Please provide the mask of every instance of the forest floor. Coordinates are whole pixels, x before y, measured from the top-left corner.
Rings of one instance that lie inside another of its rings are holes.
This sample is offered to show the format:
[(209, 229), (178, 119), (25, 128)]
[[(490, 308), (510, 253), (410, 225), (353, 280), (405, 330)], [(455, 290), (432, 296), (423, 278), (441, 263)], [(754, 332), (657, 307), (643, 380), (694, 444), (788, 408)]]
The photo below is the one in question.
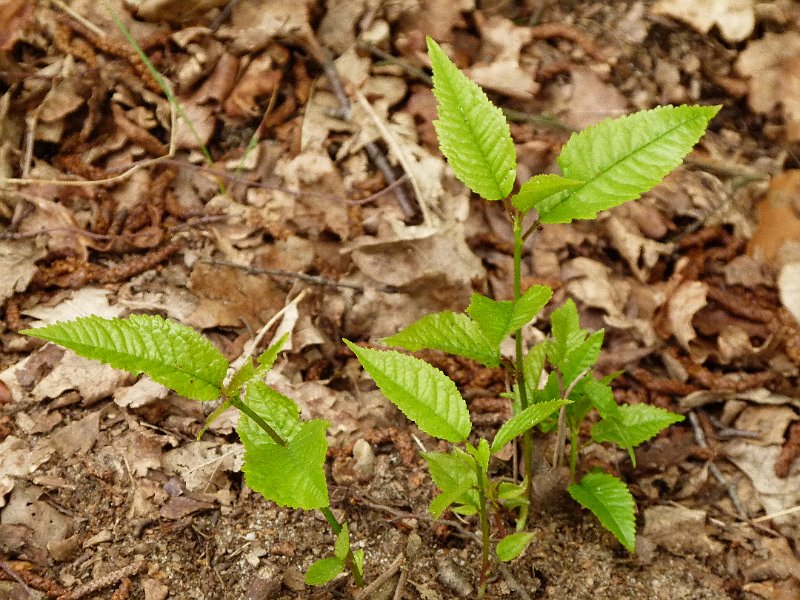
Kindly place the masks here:
[[(159, 313), (201, 330), (233, 361), (280, 310), (279, 328), (294, 332), (268, 382), (300, 403), (304, 416), (329, 420), (331, 506), (349, 521), (354, 543), (366, 551), (367, 598), (432, 600), (475, 596), (480, 554), (471, 520), (432, 520), (426, 509), (435, 492), (417, 446), (436, 447), (376, 391), (340, 338), (372, 343), (433, 310), (464, 310), (473, 291), (510, 299), (513, 237), (502, 205), (473, 198), (451, 173), (437, 147), (424, 35), (437, 39), (457, 64), (507, 110), (519, 158), (519, 178), (556, 170), (554, 159), (571, 132), (608, 118), (666, 103), (722, 104), (707, 134), (682, 166), (642, 199), (606, 212), (595, 221), (546, 227), (525, 246), (523, 283), (553, 286), (555, 298), (525, 334), (530, 341), (547, 331), (547, 314), (567, 298), (577, 301), (583, 327), (607, 332), (597, 374), (625, 371), (612, 383), (618, 402), (648, 402), (688, 416), (637, 451), (637, 469), (622, 451), (586, 443), (580, 461), (619, 474), (630, 486), (638, 505), (636, 554), (631, 555), (559, 486), (548, 485), (548, 436), (536, 439), (540, 478), (531, 545), (521, 557), (493, 574), (487, 598), (698, 599), (791, 599), (800, 597), (800, 563), (797, 557), (800, 486), (800, 169), (800, 4), (788, 0), (600, 1), (306, 0), (109, 0), (107, 10), (88, 0), (0, 1), (0, 300), (3, 306), (0, 364), (0, 599), (195, 599), (351, 598), (358, 593), (344, 576), (321, 588), (305, 587), (302, 574), (312, 561), (331, 552), (333, 541), (321, 516), (276, 507), (244, 486), (234, 413), (225, 413), (198, 442), (195, 437), (213, 407), (179, 397), (146, 378), (137, 379), (16, 332), (83, 314)], [(457, 381), (479, 434), (490, 438), (509, 414), (504, 373), (431, 352), (426, 357)], [(188, 127), (112, 18), (115, 13), (170, 85), (192, 127)], [(491, 464), (496, 472), (512, 472), (510, 456)]]

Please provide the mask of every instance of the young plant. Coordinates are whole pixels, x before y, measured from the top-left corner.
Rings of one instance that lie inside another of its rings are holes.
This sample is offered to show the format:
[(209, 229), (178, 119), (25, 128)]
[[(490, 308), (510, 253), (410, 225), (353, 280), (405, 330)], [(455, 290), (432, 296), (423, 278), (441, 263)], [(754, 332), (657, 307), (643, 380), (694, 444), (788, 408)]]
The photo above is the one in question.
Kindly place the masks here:
[[(448, 453), (424, 453), (433, 481), (441, 491), (429, 508), (435, 518), (451, 505), (458, 514), (478, 514), (482, 533), (482, 564), (479, 597), (485, 592), (490, 550), (489, 512), (502, 506), (520, 508), (519, 530), (524, 522), (533, 474), (531, 429), (549, 419), (558, 430), (556, 464), (563, 451), (567, 428), (570, 433), (570, 470), (574, 481), (577, 469), (580, 423), (593, 408), (601, 417), (591, 430), (592, 440), (614, 442), (632, 453), (634, 447), (683, 417), (649, 405), (616, 405), (608, 378), (596, 379), (591, 373), (602, 346), (603, 331), (590, 334), (579, 327), (577, 308), (571, 300), (551, 314), (551, 337), (525, 352), (520, 331), (548, 302), (553, 292), (543, 285), (521, 290), (521, 259), (524, 240), (543, 225), (595, 218), (598, 212), (640, 197), (678, 165), (699, 139), (720, 107), (664, 106), (600, 123), (572, 136), (557, 157), (562, 174), (535, 175), (512, 194), (516, 176), (516, 152), (506, 119), (480, 88), (457, 69), (434, 40), (427, 38), (439, 118), (434, 123), (441, 149), (459, 179), (485, 200), (502, 200), (512, 224), (514, 239), (513, 301), (499, 301), (474, 293), (465, 314), (442, 312), (428, 315), (382, 342), (411, 351), (434, 349), (462, 356), (491, 368), (501, 364), (500, 345), (511, 334), (515, 339), (513, 417), (501, 427), (491, 444), (481, 438), (475, 446), (468, 442), (471, 426), (466, 403), (449, 377), (423, 361), (396, 351), (363, 348), (344, 340), (385, 395), (426, 434), (464, 447)], [(624, 482), (609, 474), (593, 471), (568, 488), (575, 501), (592, 511), (629, 551), (635, 548), (634, 501)], [(523, 483), (494, 483), (488, 478), (490, 456), (521, 435), (524, 473)], [(519, 531), (500, 540), (494, 548), (499, 560), (510, 560), (522, 553), (532, 535)]]
[(306, 583), (313, 585), (324, 584), (346, 569), (350, 570), (357, 586), (363, 585), (364, 550), (351, 551), (348, 524), (339, 522), (331, 511), (324, 468), (327, 449), (326, 430), (329, 424), (321, 419), (301, 420), (299, 408), (293, 400), (268, 387), (263, 381), (288, 338), (288, 333), (262, 353), (255, 362), (248, 360), (225, 382), (229, 363), (217, 348), (193, 329), (158, 316), (132, 315), (126, 319), (90, 316), (19, 332), (56, 343), (84, 357), (103, 362), (136, 375), (146, 373), (155, 381), (183, 396), (203, 402), (221, 398), (223, 402), (209, 417), (200, 435), (223, 411), (232, 406), (241, 411), (237, 431), (244, 446), (243, 470), (249, 487), (280, 506), (321, 511), (336, 536), (334, 556), (315, 561), (306, 573)]

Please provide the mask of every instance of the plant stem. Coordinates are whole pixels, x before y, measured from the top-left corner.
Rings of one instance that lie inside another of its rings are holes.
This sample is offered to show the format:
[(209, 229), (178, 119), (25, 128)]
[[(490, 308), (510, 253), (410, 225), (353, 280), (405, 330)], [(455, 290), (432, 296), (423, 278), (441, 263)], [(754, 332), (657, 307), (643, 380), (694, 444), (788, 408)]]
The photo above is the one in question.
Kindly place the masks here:
[(283, 447), (287, 447), (287, 441), (280, 436), (265, 420), (243, 402), (237, 398), (229, 398), (230, 404), (244, 413), (249, 417), (266, 433), (270, 436), (275, 443)]
[(482, 538), (482, 563), (479, 584), (478, 597), (480, 600), (484, 596), (488, 582), (490, 547), (489, 518), (486, 500), (484, 479), (485, 475), (482, 471), (480, 463), (477, 458), (473, 456), (475, 464), (478, 486), (479, 510)]
[[(514, 299), (515, 303), (521, 296), (521, 261), (523, 244), (522, 231), (522, 215), (518, 212), (514, 214), (513, 222), (514, 244), (513, 271), (514, 281)], [(521, 410), (525, 410), (528, 406), (527, 390), (525, 385), (523, 365), (523, 343), (521, 329), (515, 332), (516, 352), (516, 380), (520, 401)], [(533, 475), (532, 434), (530, 429), (523, 434), (523, 453), (524, 475), (526, 482), (526, 497), (531, 498)]]
[[(364, 583), (363, 579), (363, 575), (357, 566), (352, 550), (349, 548), (346, 560), (354, 577), (354, 581), (357, 587), (363, 587)], [(334, 534), (337, 535), (341, 532), (342, 526), (336, 518), (329, 506), (318, 508), (331, 527)]]

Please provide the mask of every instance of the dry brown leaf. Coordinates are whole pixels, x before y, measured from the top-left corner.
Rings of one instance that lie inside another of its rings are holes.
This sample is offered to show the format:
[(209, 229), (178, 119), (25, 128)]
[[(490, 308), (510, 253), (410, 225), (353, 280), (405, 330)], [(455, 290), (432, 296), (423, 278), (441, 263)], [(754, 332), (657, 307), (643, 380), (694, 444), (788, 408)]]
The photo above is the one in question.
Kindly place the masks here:
[(0, 279), (0, 304), (4, 302), (15, 293), (24, 292), (37, 270), (35, 263), (47, 254), (36, 240), (20, 240), (16, 241), (0, 240), (0, 271), (3, 275)]
[(86, 454), (94, 445), (98, 439), (99, 433), (100, 411), (95, 411), (77, 421), (75, 421), (57, 430), (49, 436), (49, 440), (62, 457), (69, 457), (78, 454)]
[(606, 119), (619, 117), (629, 112), (628, 100), (614, 85), (607, 83), (591, 69), (586, 67), (575, 67), (570, 69), (571, 79), (571, 85), (558, 87), (555, 91), (556, 96), (553, 105), (562, 122), (576, 129), (582, 129)]
[(578, 257), (564, 264), (562, 271), (562, 277), (566, 284), (567, 292), (587, 306), (602, 309), (609, 315), (614, 316), (621, 315), (627, 303), (630, 287), (623, 279), (611, 278), (611, 269), (599, 262), (585, 257)]
[[(800, 199), (800, 170), (789, 170), (772, 177), (766, 195), (756, 206), (757, 226), (748, 245), (748, 254), (778, 269), (782, 266), (783, 251), (795, 252), (800, 260)], [(794, 248), (785, 248), (790, 245)]]
[(37, 486), (26, 485), (18, 486), (12, 493), (7, 505), (0, 515), (0, 523), (24, 525), (33, 531), (32, 540), (35, 545), (41, 548), (47, 548), (49, 544), (53, 544), (64, 540), (74, 534), (74, 523), (73, 518), (62, 513), (48, 503), (40, 499), (46, 490)]
[(698, 281), (688, 281), (680, 284), (670, 297), (667, 304), (669, 326), (674, 336), (684, 349), (691, 351), (690, 343), (696, 338), (697, 334), (692, 324), (692, 320), (696, 313), (707, 304), (707, 296), (708, 284)]
[(164, 21), (172, 23), (180, 23), (196, 19), (200, 17), (211, 9), (221, 7), (228, 4), (229, 0), (193, 0), (189, 2), (182, 0), (127, 0), (128, 3), (134, 6), (137, 17), (145, 21), (157, 22)]
[(778, 286), (780, 293), (781, 301), (784, 306), (794, 317), (797, 322), (800, 323), (800, 262), (795, 262), (784, 265), (778, 279)]
[(179, 475), (185, 483), (187, 490), (203, 492), (211, 487), (215, 486), (219, 489), (227, 488), (230, 484), (225, 471), (238, 471), (241, 467), (243, 456), (243, 447), (239, 444), (229, 444), (221, 445), (210, 442), (189, 442), (175, 449), (164, 453), (161, 458), (161, 465), (167, 475)]
[(754, 4), (753, 0), (660, 0), (650, 9), (654, 14), (673, 17), (687, 23), (701, 33), (707, 33), (713, 26), (717, 26), (725, 39), (729, 42), (739, 42), (748, 38), (753, 31), (755, 23)]
[(113, 306), (108, 303), (109, 290), (99, 288), (85, 287), (71, 293), (68, 298), (63, 300), (52, 306), (41, 305), (21, 310), (22, 314), (38, 319), (28, 326), (33, 327), (41, 327), (52, 324), (58, 321), (64, 321), (91, 315), (107, 318), (120, 317), (126, 308), (117, 304)]
[(793, 31), (780, 34), (768, 32), (763, 38), (749, 43), (746, 49), (741, 52), (736, 63), (736, 69), (742, 75), (750, 77), (748, 103), (755, 112), (766, 114), (780, 107), (786, 121), (786, 135), (790, 141), (800, 140), (800, 33)]
[(317, 29), (317, 35), (320, 43), (329, 48), (338, 56), (355, 44), (357, 23), (366, 9), (366, 0), (330, 0), (327, 4), (327, 9), (324, 16)]
[(537, 93), (540, 87), (534, 77), (536, 65), (530, 64), (523, 67), (520, 63), (520, 55), (523, 46), (533, 40), (530, 27), (518, 26), (508, 19), (495, 14), (487, 19), (476, 11), (475, 16), (487, 54), (493, 55), (486, 61), (472, 65), (467, 71), (470, 77), (484, 88), (499, 92), (512, 97), (527, 100)]
[(725, 547), (720, 543), (711, 539), (706, 532), (707, 511), (691, 509), (681, 506), (654, 506), (644, 510), (645, 525), (641, 534), (658, 545), (678, 555), (691, 554), (702, 557), (719, 555)]
[(38, 467), (47, 462), (55, 450), (46, 440), (31, 448), (28, 443), (17, 437), (10, 435), (0, 442), (0, 507), (5, 506), (5, 497), (14, 487), (14, 482), (16, 478), (31, 476), (37, 471)]
[(229, 39), (228, 50), (236, 55), (253, 53), (263, 49), (276, 37), (294, 35), (302, 36), (310, 34), (308, 7), (308, 0), (272, 0), (266, 3), (260, 0), (241, 0), (233, 8), (229, 22), (218, 30), (219, 36)]

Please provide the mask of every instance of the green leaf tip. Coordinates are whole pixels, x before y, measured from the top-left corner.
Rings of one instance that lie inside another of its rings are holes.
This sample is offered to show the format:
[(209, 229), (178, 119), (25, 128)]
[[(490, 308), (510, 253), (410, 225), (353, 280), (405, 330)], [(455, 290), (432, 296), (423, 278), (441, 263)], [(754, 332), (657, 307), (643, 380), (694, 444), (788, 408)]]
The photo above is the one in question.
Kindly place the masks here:
[(578, 187), (552, 195), (536, 204), (540, 223), (568, 223), (575, 219), (593, 219), (599, 212), (635, 199), (658, 184), (671, 171), (678, 166), (703, 135), (709, 122), (719, 112), (720, 106), (676, 106), (666, 105), (601, 122), (571, 136), (558, 158), (558, 163), (565, 178), (585, 182)]
[(452, 442), (460, 442), (465, 440), (471, 431), (471, 423), (466, 403), (458, 391), (454, 382), (438, 369), (419, 359), (390, 350), (377, 350), (360, 347), (346, 339), (345, 343), (354, 353), (364, 368), (375, 381), (382, 393), (424, 432), (434, 437)]
[(105, 318), (93, 315), (34, 329), (23, 330), (19, 333), (47, 340), (67, 348), (84, 357), (102, 362), (137, 375), (144, 372), (155, 381), (188, 398), (203, 401), (213, 400), (219, 397), (229, 363), (218, 349), (194, 329), (155, 315), (132, 315), (126, 318)]
[(586, 475), (579, 483), (569, 486), (568, 491), (575, 500), (594, 514), (605, 528), (609, 530), (630, 552), (635, 552), (635, 506), (633, 498), (625, 483), (610, 474), (599, 472), (593, 472)]
[(516, 152), (508, 124), (501, 110), (493, 105), (481, 88), (462, 73), (450, 60), (438, 44), (428, 36), (426, 40), (433, 71), (433, 92), (437, 100), (438, 120), (433, 121), (441, 149), (459, 180), (476, 193), (487, 200), (500, 200), (510, 195), (516, 176)]
[(496, 553), (499, 560), (503, 562), (509, 562), (521, 555), (533, 539), (535, 534), (528, 532), (518, 532), (506, 536), (498, 542), (496, 549)]
[(499, 365), (500, 359), (498, 344), (493, 345), (485, 335), (480, 326), (464, 314), (444, 311), (426, 315), (397, 333), (382, 340), (385, 344), (397, 346), (412, 351), (427, 349), (434, 349), (469, 358), (491, 368)]

